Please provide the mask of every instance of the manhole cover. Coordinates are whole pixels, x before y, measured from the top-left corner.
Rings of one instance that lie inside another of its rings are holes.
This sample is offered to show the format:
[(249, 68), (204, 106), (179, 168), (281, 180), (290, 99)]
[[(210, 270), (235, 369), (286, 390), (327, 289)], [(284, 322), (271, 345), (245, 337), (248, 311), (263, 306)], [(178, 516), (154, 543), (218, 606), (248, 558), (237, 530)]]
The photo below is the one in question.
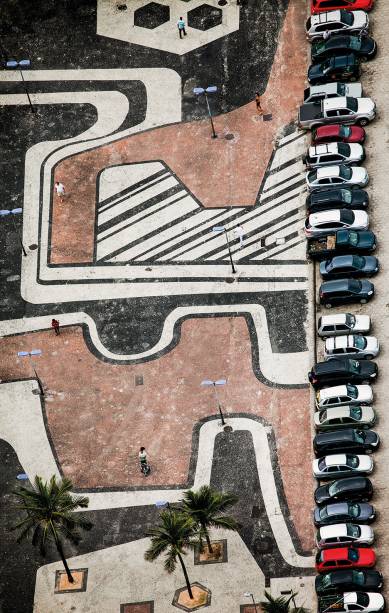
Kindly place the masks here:
[(135, 378), (135, 386), (139, 386), (144, 384), (143, 376), (141, 375), (136, 375)]
[(39, 247), (38, 246), (37, 244), (33, 244), (29, 246), (29, 249), (31, 250), (35, 250)]
[(235, 138), (233, 134), (229, 133), (230, 134), (225, 135), (225, 139), (228, 140), (233, 140)]
[(236, 280), (233, 278), (226, 278), (226, 283), (230, 283), (230, 284), (234, 282)]
[(223, 430), (228, 433), (233, 431), (233, 428), (230, 426), (225, 426)]

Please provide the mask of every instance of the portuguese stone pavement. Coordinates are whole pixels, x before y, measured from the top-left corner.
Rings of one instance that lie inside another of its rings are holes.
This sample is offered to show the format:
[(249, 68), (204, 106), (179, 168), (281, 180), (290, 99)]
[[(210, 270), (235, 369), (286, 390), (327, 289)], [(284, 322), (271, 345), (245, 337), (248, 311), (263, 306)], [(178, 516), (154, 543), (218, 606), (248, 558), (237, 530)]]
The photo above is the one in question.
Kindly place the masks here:
[[(298, 601), (313, 609), (311, 431), (306, 373), (308, 368), (308, 273), (303, 242), (304, 182), (302, 159), (306, 145), (294, 122), (303, 89), (306, 58), (304, 27), (307, 6), (300, 0), (248, 0), (238, 6), (235, 0), (157, 0), (70, 0), (22, 2), (3, 0), (0, 10), (1, 34), (0, 108), (3, 134), (1, 198), (2, 210), (22, 209), (22, 213), (1, 216), (0, 426), (1, 478), (4, 512), (0, 514), (2, 554), (0, 609), (6, 613), (76, 611), (80, 612), (167, 613), (178, 609), (172, 604), (174, 592), (184, 584), (179, 571), (167, 576), (161, 563), (145, 563), (146, 532), (158, 519), (157, 501), (177, 502), (185, 489), (207, 483), (240, 496), (234, 512), (242, 527), (237, 534), (215, 532), (213, 537), (228, 539), (228, 555), (223, 563), (203, 566), (187, 555), (190, 578), (206, 586), (210, 593), (209, 612), (254, 612), (244, 592), (252, 592), (259, 601), (267, 588), (274, 596), (291, 589), (299, 591)], [(93, 529), (78, 547), (67, 546), (66, 554), (72, 569), (82, 569), (77, 592), (59, 590), (55, 572), (62, 567), (55, 550), (43, 558), (26, 543), (18, 546), (9, 528), (16, 521), (11, 502), (18, 475), (25, 475), (25, 485), (37, 475), (48, 479), (52, 474), (71, 478), (75, 490), (88, 496)], [(205, 98), (194, 96), (193, 87), (218, 87), (208, 98), (217, 137), (212, 136)], [(147, 448), (152, 471), (148, 478), (141, 475), (136, 457), (141, 444)], [(31, 59), (30, 70), (5, 70), (5, 59)], [(216, 396), (200, 382), (224, 378), (227, 382)], [(175, 22), (183, 15), (188, 34), (180, 40)], [(54, 192), (54, 182), (63, 182), (66, 192), (62, 200)], [(260, 92), (263, 115), (256, 114), (255, 91)], [(50, 328), (53, 316), (61, 323), (59, 336)], [(219, 425), (218, 402), (224, 412), (227, 427)], [(40, 350), (40, 355), (20, 357), (17, 352)]]

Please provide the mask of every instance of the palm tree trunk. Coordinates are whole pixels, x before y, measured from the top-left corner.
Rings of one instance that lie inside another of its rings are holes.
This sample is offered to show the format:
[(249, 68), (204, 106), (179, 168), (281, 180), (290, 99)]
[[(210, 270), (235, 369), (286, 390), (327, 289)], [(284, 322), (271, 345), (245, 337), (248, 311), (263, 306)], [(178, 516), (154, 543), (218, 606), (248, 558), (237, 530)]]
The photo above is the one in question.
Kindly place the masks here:
[(183, 561), (182, 556), (179, 554), (181, 553), (177, 553), (182, 569), (185, 579), (190, 599), (193, 599), (193, 594), (192, 592), (190, 583), (186, 568)]
[(70, 583), (74, 583), (74, 579), (72, 576), (66, 560), (63, 551), (61, 542), (58, 540), (56, 543), (57, 550), (60, 556), (64, 566), (67, 576), (68, 580)]
[(205, 525), (202, 525), (203, 530), (206, 540), (208, 548), (210, 554), (213, 554), (213, 551), (208, 531)]

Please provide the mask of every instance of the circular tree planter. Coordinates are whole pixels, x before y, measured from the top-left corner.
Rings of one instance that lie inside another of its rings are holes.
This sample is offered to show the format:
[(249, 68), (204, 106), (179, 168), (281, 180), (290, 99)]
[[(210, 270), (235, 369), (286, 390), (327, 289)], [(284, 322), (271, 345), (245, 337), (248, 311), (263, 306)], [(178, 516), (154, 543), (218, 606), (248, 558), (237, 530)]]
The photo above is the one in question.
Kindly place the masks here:
[(172, 602), (173, 606), (185, 611), (194, 611), (209, 606), (211, 602), (211, 591), (207, 588), (196, 581), (195, 583), (191, 583), (191, 587), (193, 595), (193, 599), (190, 598), (186, 587), (181, 588), (176, 591)]

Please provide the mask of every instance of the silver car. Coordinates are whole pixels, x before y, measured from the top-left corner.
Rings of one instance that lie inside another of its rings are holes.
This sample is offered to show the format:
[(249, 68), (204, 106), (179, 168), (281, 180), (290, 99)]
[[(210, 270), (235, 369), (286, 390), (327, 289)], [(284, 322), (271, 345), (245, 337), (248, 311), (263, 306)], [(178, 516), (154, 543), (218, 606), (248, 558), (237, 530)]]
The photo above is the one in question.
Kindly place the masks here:
[(369, 176), (367, 170), (363, 167), (350, 167), (341, 163), (340, 165), (331, 165), (317, 168), (306, 173), (306, 182), (309, 192), (319, 188), (326, 188), (331, 186), (340, 187), (338, 186), (349, 187), (365, 187), (369, 181)]
[[(369, 217), (365, 211), (358, 210), (338, 209), (333, 209), (326, 211), (322, 211), (315, 213), (311, 213), (306, 219), (304, 227), (305, 235), (309, 237), (323, 236), (341, 229), (354, 230), (366, 230), (369, 226)], [(318, 169), (318, 171), (325, 169)]]
[(367, 455), (347, 454), (332, 454), (313, 460), (312, 465), (313, 474), (317, 479), (322, 480), (332, 479), (340, 477), (344, 477), (360, 475), (367, 475), (373, 473), (374, 463), (372, 457)]
[(372, 387), (366, 384), (360, 385), (348, 384), (344, 385), (333, 386), (321, 389), (316, 392), (316, 406), (318, 410), (347, 405), (352, 404), (364, 405), (367, 404), (372, 404), (374, 397)]
[(366, 12), (361, 10), (349, 11), (343, 9), (325, 12), (309, 17), (306, 23), (306, 32), (307, 38), (310, 42), (322, 39), (325, 33), (328, 32), (331, 34), (345, 33), (346, 34), (359, 33), (363, 35), (368, 33), (369, 25), (369, 18)]
[(325, 360), (335, 356), (338, 357), (356, 357), (359, 359), (372, 359), (378, 355), (380, 348), (377, 338), (373, 336), (353, 335), (346, 336), (340, 336), (328, 338), (325, 342), (325, 348), (324, 352)]
[(369, 315), (356, 315), (348, 313), (337, 313), (339, 314), (321, 316), (318, 320), (317, 325), (317, 334), (321, 337), (325, 339), (328, 337), (348, 334), (369, 333), (371, 328), (371, 320)]
[(376, 422), (376, 414), (372, 406), (366, 405), (359, 405), (349, 404), (351, 405), (338, 406), (314, 412), (314, 422), (317, 430), (322, 431), (344, 428), (355, 427), (359, 429), (366, 429), (374, 426)]
[(371, 526), (348, 523), (341, 523), (322, 527), (317, 531), (316, 538), (316, 544), (319, 549), (332, 548), (338, 546), (356, 545), (357, 546), (368, 546), (373, 544), (374, 540), (374, 532)]
[(326, 144), (320, 144), (309, 147), (307, 154), (303, 160), (309, 169), (325, 166), (331, 166), (335, 164), (340, 164), (353, 165), (363, 162), (365, 158), (365, 154), (363, 146), (357, 143), (330, 143)]

